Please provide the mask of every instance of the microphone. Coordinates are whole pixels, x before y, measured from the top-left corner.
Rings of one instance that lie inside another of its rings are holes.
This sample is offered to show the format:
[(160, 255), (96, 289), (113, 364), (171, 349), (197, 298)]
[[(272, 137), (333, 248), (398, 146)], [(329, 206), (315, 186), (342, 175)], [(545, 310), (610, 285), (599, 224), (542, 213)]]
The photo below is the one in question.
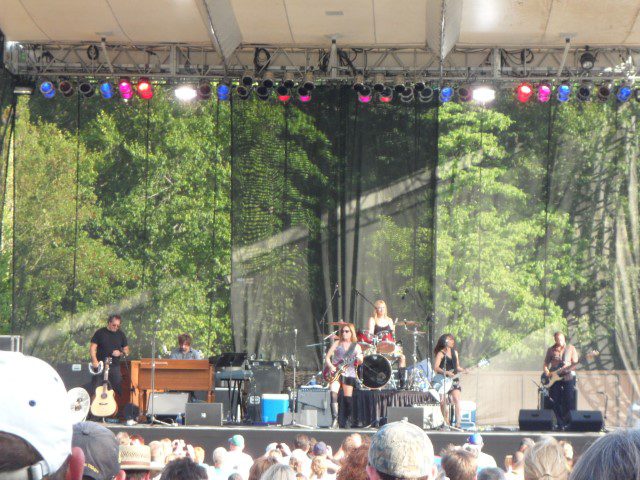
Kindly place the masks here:
[(339, 287), (339, 283), (336, 283), (335, 288), (338, 299), (339, 298), (341, 297), (341, 293)]

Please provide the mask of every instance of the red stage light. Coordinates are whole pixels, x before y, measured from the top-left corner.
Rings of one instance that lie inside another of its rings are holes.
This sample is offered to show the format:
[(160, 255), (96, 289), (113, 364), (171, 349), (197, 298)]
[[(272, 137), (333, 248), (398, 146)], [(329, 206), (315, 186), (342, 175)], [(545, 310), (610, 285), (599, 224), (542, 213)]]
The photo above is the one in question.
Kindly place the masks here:
[(528, 83), (521, 83), (516, 89), (516, 97), (521, 103), (525, 103), (529, 100), (533, 93), (533, 87)]
[(145, 100), (150, 100), (153, 96), (153, 89), (151, 83), (149, 79), (145, 77), (141, 77), (138, 82), (137, 87), (137, 92), (139, 97)]

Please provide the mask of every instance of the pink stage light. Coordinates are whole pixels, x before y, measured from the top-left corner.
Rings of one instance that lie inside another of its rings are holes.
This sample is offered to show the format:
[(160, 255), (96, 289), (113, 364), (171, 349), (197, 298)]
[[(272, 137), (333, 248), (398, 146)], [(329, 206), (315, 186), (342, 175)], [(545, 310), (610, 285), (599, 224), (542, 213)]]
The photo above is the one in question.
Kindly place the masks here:
[(550, 85), (546, 83), (543, 83), (538, 86), (538, 101), (542, 103), (545, 103), (549, 101), (551, 97), (552, 90)]
[(133, 91), (133, 87), (128, 77), (123, 77), (119, 80), (118, 87), (121, 98), (125, 100), (130, 100), (133, 96), (134, 92)]

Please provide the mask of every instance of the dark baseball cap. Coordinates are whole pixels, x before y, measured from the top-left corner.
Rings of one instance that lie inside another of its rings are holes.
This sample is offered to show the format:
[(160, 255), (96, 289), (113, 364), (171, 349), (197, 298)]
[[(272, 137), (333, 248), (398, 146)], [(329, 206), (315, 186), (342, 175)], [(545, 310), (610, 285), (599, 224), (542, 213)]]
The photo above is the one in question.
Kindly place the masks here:
[(72, 446), (80, 447), (83, 451), (85, 456), (85, 461), (83, 475), (90, 477), (96, 480), (110, 480), (117, 475), (120, 470), (119, 453), (119, 443), (115, 436), (109, 429), (95, 422), (79, 422), (73, 426)]

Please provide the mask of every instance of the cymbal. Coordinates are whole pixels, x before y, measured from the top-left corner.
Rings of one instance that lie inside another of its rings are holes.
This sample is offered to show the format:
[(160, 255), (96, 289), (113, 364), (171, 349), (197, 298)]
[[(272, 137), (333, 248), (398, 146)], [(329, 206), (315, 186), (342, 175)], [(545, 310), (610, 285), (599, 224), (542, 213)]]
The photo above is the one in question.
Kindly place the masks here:
[(350, 324), (348, 322), (340, 321), (338, 322), (329, 322), (329, 325), (334, 326), (341, 326)]
[(400, 321), (396, 322), (395, 326), (415, 326), (419, 323), (415, 321), (405, 320), (404, 321)]

